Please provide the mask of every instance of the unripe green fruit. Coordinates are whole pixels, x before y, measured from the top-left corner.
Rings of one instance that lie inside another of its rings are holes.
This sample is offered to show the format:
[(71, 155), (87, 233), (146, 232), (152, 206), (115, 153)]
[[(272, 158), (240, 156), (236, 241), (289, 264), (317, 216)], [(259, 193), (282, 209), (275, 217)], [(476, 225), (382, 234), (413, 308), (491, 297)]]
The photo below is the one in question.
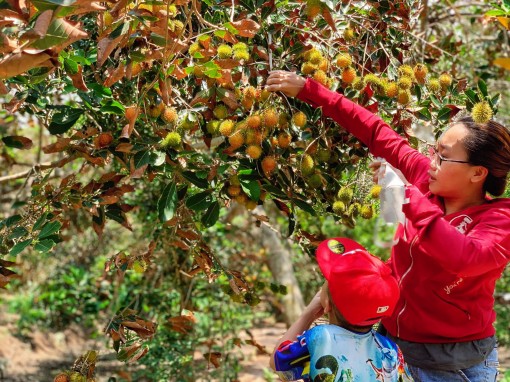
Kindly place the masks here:
[(319, 148), (318, 152), (317, 153), (317, 159), (319, 163), (324, 163), (328, 162), (331, 157), (331, 153), (329, 149), (325, 148)]
[(337, 194), (337, 197), (338, 199), (346, 204), (350, 203), (352, 199), (353, 195), (353, 189), (349, 187), (341, 187)]
[(307, 176), (313, 173), (315, 167), (313, 158), (308, 154), (304, 154), (302, 157), (301, 164), (301, 171), (303, 175), (303, 176)]
[(162, 148), (163, 147), (176, 147), (180, 145), (182, 140), (181, 135), (177, 132), (169, 132), (161, 143)]
[(339, 200), (338, 200), (333, 203), (332, 208), (334, 213), (340, 215), (344, 213), (346, 209), (346, 206), (344, 202)]
[(220, 119), (224, 119), (228, 116), (228, 112), (227, 108), (223, 105), (218, 105), (213, 109), (213, 113), (216, 118)]
[(371, 205), (363, 205), (361, 208), (360, 212), (360, 216), (365, 219), (367, 219), (367, 220), (372, 218), (374, 213), (373, 208)]
[(322, 183), (322, 179), (320, 175), (316, 173), (311, 175), (306, 179), (310, 187), (315, 188), (313, 189), (321, 188), (323, 184)]
[(348, 214), (352, 216), (353, 217), (357, 217), (361, 211), (361, 204), (357, 202), (355, 202), (350, 205), (348, 209)]

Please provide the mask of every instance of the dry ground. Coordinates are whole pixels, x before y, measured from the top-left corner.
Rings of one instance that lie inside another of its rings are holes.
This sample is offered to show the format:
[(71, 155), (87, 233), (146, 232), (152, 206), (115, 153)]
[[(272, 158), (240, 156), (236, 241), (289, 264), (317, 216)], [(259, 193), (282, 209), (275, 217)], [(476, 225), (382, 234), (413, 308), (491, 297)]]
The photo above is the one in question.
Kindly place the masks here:
[[(70, 366), (75, 359), (86, 350), (93, 348), (99, 350), (103, 356), (97, 366), (98, 382), (106, 382), (108, 377), (126, 366), (114, 360), (114, 355), (111, 349), (104, 348), (100, 341), (84, 340), (79, 332), (69, 329), (64, 332), (45, 334), (36, 331), (27, 339), (21, 339), (10, 335), (14, 327), (4, 321), (0, 327), (0, 382), (50, 382), (57, 371)], [(264, 382), (268, 380), (264, 376), (270, 374), (268, 368), (269, 356), (262, 353), (255, 347), (243, 346), (242, 372), (239, 376), (239, 382)], [(265, 346), (269, 352), (272, 348), (274, 343), (283, 333), (285, 329), (284, 324), (276, 324), (251, 330), (253, 335), (260, 345)], [(510, 369), (510, 349), (500, 349), (500, 360), (502, 364), (502, 370)]]

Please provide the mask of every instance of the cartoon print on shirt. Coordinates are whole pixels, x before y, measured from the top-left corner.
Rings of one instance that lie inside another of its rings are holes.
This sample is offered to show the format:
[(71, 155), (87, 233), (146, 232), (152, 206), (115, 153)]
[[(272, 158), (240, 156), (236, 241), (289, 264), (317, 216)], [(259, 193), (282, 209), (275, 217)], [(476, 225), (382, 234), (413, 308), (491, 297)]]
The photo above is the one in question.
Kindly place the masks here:
[(321, 356), (317, 361), (315, 365), (315, 370), (324, 369), (329, 369), (330, 372), (322, 372), (316, 375), (314, 379), (314, 382), (326, 381), (330, 380), (334, 382), (336, 378), (339, 367), (338, 361), (334, 356), (330, 355)]

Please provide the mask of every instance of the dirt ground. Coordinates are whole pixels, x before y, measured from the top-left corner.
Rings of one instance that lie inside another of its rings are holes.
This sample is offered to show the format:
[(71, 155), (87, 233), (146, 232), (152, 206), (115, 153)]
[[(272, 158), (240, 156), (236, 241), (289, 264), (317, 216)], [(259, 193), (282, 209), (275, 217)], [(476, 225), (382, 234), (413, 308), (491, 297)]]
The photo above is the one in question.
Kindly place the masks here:
[[(29, 338), (21, 339), (11, 335), (13, 327), (4, 321), (0, 327), (0, 382), (50, 382), (58, 371), (70, 366), (74, 360), (86, 350), (93, 348), (99, 350), (101, 356), (96, 369), (98, 382), (107, 382), (109, 376), (119, 376), (116, 371), (126, 368), (124, 364), (115, 360), (115, 355), (111, 349), (105, 349), (101, 341), (84, 340), (79, 332), (69, 329), (63, 332), (47, 334), (35, 331)], [(252, 346), (242, 346), (243, 355), (242, 370), (239, 376), (239, 382), (265, 382), (273, 374), (268, 369), (269, 356)], [(251, 332), (259, 344), (271, 351), (275, 341), (282, 335), (285, 329), (284, 324), (275, 324), (259, 328), (254, 328)], [(510, 349), (501, 349), (500, 350), (500, 359), (502, 366), (502, 371), (510, 369)], [(278, 380), (275, 376), (274, 381)]]

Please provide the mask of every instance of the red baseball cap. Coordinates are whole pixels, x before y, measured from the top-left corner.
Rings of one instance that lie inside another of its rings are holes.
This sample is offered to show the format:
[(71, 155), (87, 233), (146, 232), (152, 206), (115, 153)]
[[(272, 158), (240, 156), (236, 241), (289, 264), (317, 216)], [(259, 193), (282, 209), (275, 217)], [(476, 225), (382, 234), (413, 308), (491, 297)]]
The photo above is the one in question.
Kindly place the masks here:
[(316, 251), (316, 257), (320, 268), (328, 283), (329, 290), (334, 304), (347, 321), (353, 325), (366, 326), (377, 323), (381, 318), (390, 316), (394, 310), (400, 295), (398, 284), (389, 267), (378, 258), (372, 255), (360, 244), (348, 238), (333, 238), (321, 242)]

